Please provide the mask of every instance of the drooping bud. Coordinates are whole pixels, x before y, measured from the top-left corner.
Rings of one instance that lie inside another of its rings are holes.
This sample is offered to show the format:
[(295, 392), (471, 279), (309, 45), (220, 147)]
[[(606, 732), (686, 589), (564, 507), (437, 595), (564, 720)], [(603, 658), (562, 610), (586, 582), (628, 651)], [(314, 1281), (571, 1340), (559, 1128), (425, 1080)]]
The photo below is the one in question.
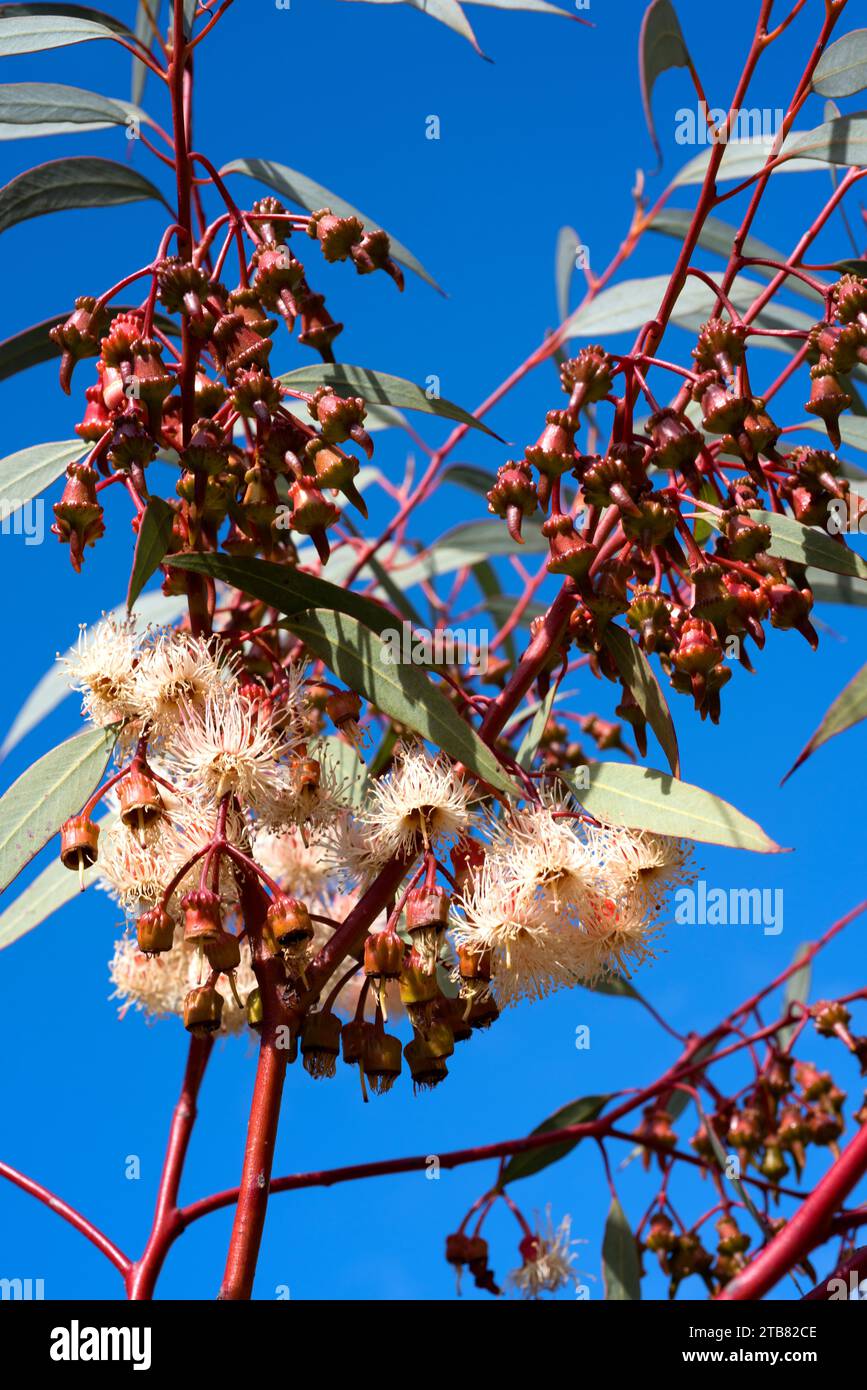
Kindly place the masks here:
[(490, 512), (506, 519), (509, 534), (518, 544), (522, 543), (521, 524), (524, 517), (532, 514), (538, 506), (538, 492), (528, 467), (524, 461), (510, 461), (498, 469), (495, 483), (486, 495)]
[(546, 566), (550, 574), (568, 575), (576, 579), (584, 579), (598, 552), (596, 547), (577, 533), (571, 516), (555, 512), (543, 523), (542, 532), (549, 542), (551, 554)]
[(145, 955), (154, 955), (166, 952), (172, 949), (174, 939), (175, 921), (165, 909), (158, 905), (145, 912), (137, 919), (136, 926), (137, 941), (140, 949)]
[(104, 533), (103, 510), (96, 493), (97, 473), (85, 463), (71, 463), (67, 469), (67, 480), (61, 500), (53, 505), (53, 509), (56, 520), (51, 529), (61, 542), (69, 545), (71, 562), (76, 572), (80, 572), (85, 548), (93, 545)]
[(62, 324), (58, 324), (49, 331), (49, 337), (61, 351), (60, 384), (65, 394), (70, 395), (72, 374), (76, 362), (84, 358), (97, 355), (99, 348), (99, 337), (103, 315), (101, 311), (97, 312), (97, 300), (90, 296), (82, 296), (76, 299), (73, 314)]
[(840, 447), (841, 437), (839, 426), (840, 415), (852, 405), (853, 398), (843, 387), (835, 374), (827, 364), (819, 363), (810, 369), (811, 385), (810, 397), (804, 408), (807, 412), (820, 417), (823, 421), (830, 441), (835, 449)]
[(223, 932), (220, 901), (219, 895), (207, 888), (190, 890), (181, 900), (181, 907), (184, 912), (184, 939), (186, 943), (196, 944), (218, 939)]

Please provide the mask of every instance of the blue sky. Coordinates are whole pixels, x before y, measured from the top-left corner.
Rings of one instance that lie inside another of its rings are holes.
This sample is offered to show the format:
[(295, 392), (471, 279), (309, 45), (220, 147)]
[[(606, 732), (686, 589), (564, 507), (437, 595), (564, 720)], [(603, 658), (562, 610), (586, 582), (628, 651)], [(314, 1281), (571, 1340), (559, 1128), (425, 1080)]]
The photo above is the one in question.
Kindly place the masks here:
[[(554, 323), (553, 245), (563, 223), (577, 228), (597, 271), (607, 263), (627, 228), (635, 170), (654, 167), (636, 80), (640, 2), (592, 3), (593, 30), (552, 19), (473, 8), (470, 12), (489, 64), (455, 35), (405, 6), (294, 0), (290, 8), (237, 4), (200, 52), (195, 142), (218, 165), (244, 155), (271, 158), (301, 170), (375, 217), (412, 249), (449, 293), (445, 299), (411, 276), (402, 297), (384, 275), (357, 279), (346, 265), (316, 270), (333, 312), (348, 324), (339, 346), (343, 359), (418, 380), (437, 373), (443, 395), (471, 408), (505, 377)], [(680, 1031), (705, 1029), (768, 979), (863, 894), (863, 727), (823, 750), (781, 790), (778, 782), (836, 694), (864, 661), (865, 609), (826, 607), (817, 655), (795, 634), (771, 634), (754, 678), (737, 670), (725, 693), (721, 727), (702, 725), (683, 698), (672, 697), (686, 778), (730, 799), (794, 853), (767, 857), (702, 847), (703, 876), (714, 886), (782, 888), (784, 931), (773, 937), (754, 927), (668, 927), (662, 956), (635, 983)], [(120, 915), (103, 895), (88, 894), (2, 955), (4, 1102), (0, 1119), (0, 1155), (82, 1209), (130, 1253), (142, 1247), (186, 1046), (180, 1025), (117, 1019), (105, 970)], [(289, 1069), (275, 1172), (284, 1173), (410, 1153), (433, 1153), (524, 1133), (573, 1097), (647, 1084), (674, 1058), (673, 1045), (637, 1004), (580, 991), (507, 1012), (494, 1030), (460, 1049), (446, 1085), (415, 1101), (404, 1084), (389, 1097), (362, 1107), (353, 1073), (326, 1084)], [(442, 1256), (444, 1237), (493, 1177), (493, 1165), (472, 1165), (430, 1182), (421, 1174), (275, 1198), (270, 1209), (255, 1294), (265, 1300), (286, 1284), (295, 1298), (450, 1298), (455, 1281)], [(123, 599), (131, 539), (122, 498), (111, 498), (107, 534), (76, 578), (54, 537), (38, 548), (6, 535), (0, 545), (7, 655), (0, 699), (2, 728), (79, 624)], [(159, 207), (66, 213), (21, 224), (2, 236), (2, 323), (9, 333), (64, 309), (78, 293), (98, 292), (150, 258), (163, 226)], [(120, 1279), (81, 1237), (21, 1193), (0, 1186), (0, 1276), (44, 1278), (47, 1296), (116, 1297)], [(188, 1200), (238, 1181), (255, 1052), (243, 1039), (219, 1044), (204, 1089), (182, 1195)], [(609, 1198), (596, 1147), (588, 1145), (513, 1190), (524, 1211), (571, 1212), (594, 1299), (599, 1297), (599, 1245)], [(64, 398), (51, 365), (0, 383), (5, 425), (2, 453), (71, 434), (81, 397)], [(93, 44), (5, 63), (3, 81), (58, 81), (128, 96), (128, 59), (111, 45)], [(158, 1292), (165, 1297), (213, 1296), (219, 1283), (232, 1214), (224, 1211), (192, 1227), (171, 1253)], [(685, 6), (683, 27), (713, 105), (725, 101), (740, 73), (747, 40), (734, 16), (710, 33)], [(775, 180), (756, 233), (788, 253), (808, 213), (827, 197), (828, 170)], [(35, 162), (85, 153), (123, 160), (130, 154), (123, 130), (0, 144), (2, 183)], [(562, 398), (551, 366), (531, 374), (490, 419), (518, 453)], [(812, 2), (762, 66), (753, 105), (782, 106), (809, 49), (822, 6)], [(648, 183), (653, 197), (692, 152), (674, 145), (675, 111), (695, 101), (684, 72), (662, 77), (654, 100), (666, 170)], [(856, 925), (819, 961), (817, 996), (852, 990), (863, 980), (863, 927)], [(485, 515), (480, 497), (450, 486), (425, 506), (418, 529), (430, 541), (457, 522)], [(9, 756), (2, 784), (78, 726), (69, 700)], [(669, 238), (647, 236), (624, 276), (669, 272), (677, 247)], [(614, 1176), (627, 1213), (637, 1223), (653, 1194), (637, 1163)], [(498, 1274), (517, 1263), (517, 1227), (505, 1211), (488, 1224)], [(504, 449), (479, 434), (463, 441), (453, 460), (496, 468)], [(395, 431), (378, 435), (376, 462), (396, 479), (411, 445)], [(714, 1202), (707, 1183), (691, 1178), (677, 1189), (682, 1214), (694, 1215)], [(578, 707), (610, 716), (614, 700), (588, 676), (578, 687)], [(817, 243), (822, 259), (851, 253), (837, 220)], [(778, 408), (789, 423), (803, 417), (804, 375)], [(804, 1055), (837, 1064), (839, 1048), (809, 1037)], [(310, 359), (283, 339), (276, 359), (282, 370)], [(168, 188), (163, 170), (135, 148), (134, 163)], [(760, 367), (769, 383), (786, 359), (767, 351)], [(821, 100), (814, 98), (799, 126), (821, 122)], [(125, 1178), (126, 1156), (141, 1156), (141, 1179)], [(162, 97), (150, 84), (144, 100), (160, 118)], [(428, 116), (439, 116), (441, 139), (424, 138)], [(579, 1026), (590, 1025), (591, 1048), (574, 1047)], [(689, 341), (675, 330), (665, 345), (688, 353)], [(645, 1296), (661, 1296), (662, 1280), (650, 1272)], [(852, 1093), (860, 1096), (855, 1069), (840, 1068)], [(236, 196), (253, 196), (253, 185), (236, 178)], [(704, 1296), (694, 1279), (681, 1296)]]

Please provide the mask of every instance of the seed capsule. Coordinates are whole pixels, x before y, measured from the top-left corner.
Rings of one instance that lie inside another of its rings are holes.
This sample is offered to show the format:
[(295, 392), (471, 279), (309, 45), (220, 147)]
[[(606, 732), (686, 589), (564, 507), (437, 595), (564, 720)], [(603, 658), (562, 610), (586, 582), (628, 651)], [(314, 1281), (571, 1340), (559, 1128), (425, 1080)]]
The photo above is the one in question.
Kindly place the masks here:
[(184, 941), (196, 944), (218, 939), (223, 933), (219, 895), (208, 889), (198, 889), (188, 893), (181, 899), (181, 907), (184, 912)]
[(304, 1068), (314, 1079), (332, 1078), (336, 1071), (336, 1060), (340, 1050), (341, 1025), (339, 1019), (329, 1011), (322, 1011), (308, 1014), (301, 1028), (301, 1049)]
[(184, 1002), (184, 1027), (195, 1036), (206, 1037), (217, 1031), (220, 1027), (222, 1018), (223, 1000), (219, 992), (211, 985), (204, 985), (190, 991), (186, 996)]
[(60, 855), (61, 861), (66, 868), (79, 873), (81, 891), (84, 890), (83, 870), (96, 862), (99, 826), (83, 815), (69, 818), (61, 827), (61, 840)]

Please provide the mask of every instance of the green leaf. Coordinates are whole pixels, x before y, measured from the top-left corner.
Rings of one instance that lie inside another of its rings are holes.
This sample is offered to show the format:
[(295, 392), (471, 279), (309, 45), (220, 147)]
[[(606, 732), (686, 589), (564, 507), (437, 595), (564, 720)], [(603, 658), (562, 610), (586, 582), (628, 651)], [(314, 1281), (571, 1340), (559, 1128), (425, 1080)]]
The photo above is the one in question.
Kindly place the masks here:
[(669, 0), (652, 0), (643, 17), (639, 39), (639, 67), (642, 98), (646, 122), (657, 159), (657, 171), (662, 162), (662, 154), (653, 119), (652, 104), (653, 89), (658, 78), (664, 71), (678, 67), (692, 68), (692, 64), (675, 9)]
[[(737, 233), (735, 227), (719, 218), (707, 217), (699, 234), (698, 246), (722, 256), (727, 262), (732, 253), (734, 239)], [(647, 230), (670, 236), (682, 242), (685, 238), (693, 219), (693, 212), (684, 209), (662, 208), (647, 225)], [(743, 247), (743, 256), (774, 260), (782, 264), (786, 262), (786, 256), (757, 238), (747, 237)], [(786, 287), (791, 292), (821, 301), (821, 294), (803, 281), (790, 276), (786, 282)], [(754, 265), (749, 267), (751, 273), (769, 281), (779, 273), (771, 267)]]
[(81, 156), (52, 161), (38, 166), (18, 176), (0, 189), (0, 232), (27, 219), (53, 212), (71, 209), (119, 205), (153, 198), (168, 206), (159, 190), (147, 179), (130, 166), (98, 157)]
[[(39, 925), (60, 908), (78, 896), (81, 890), (79, 876), (68, 869), (57, 859), (47, 866), (0, 916), (0, 951), (9, 946)], [(88, 887), (94, 874), (90, 867), (84, 870), (84, 886)], [(117, 817), (112, 813), (100, 822), (101, 831)]]
[(639, 707), (662, 747), (674, 776), (679, 776), (680, 766), (677, 738), (671, 714), (662, 690), (645, 653), (625, 630), (612, 623), (605, 629), (604, 640), (612, 654), (623, 682), (632, 692)]
[[(486, 606), (491, 615), (495, 616), (491, 607), (491, 601), (496, 602), (502, 595), (501, 585), (494, 566), (486, 559), (477, 562), (472, 567), (472, 573), (485, 599)], [(503, 645), (505, 658), (513, 663), (516, 658), (515, 646), (513, 637), (510, 632), (506, 637)]]
[[(669, 283), (670, 276), (660, 275), (625, 281), (605, 290), (577, 310), (568, 322), (567, 329), (569, 338), (590, 338), (637, 329), (656, 316)], [(695, 328), (712, 312), (716, 296), (708, 285), (694, 277), (688, 277), (678, 297), (671, 320), (680, 327)], [(813, 325), (815, 319), (785, 305), (774, 303), (766, 306), (755, 319), (760, 326), (772, 328), (787, 327), (806, 329)], [(741, 275), (732, 288), (728, 298), (741, 311), (748, 309), (765, 287), (756, 281)], [(760, 339), (755, 342), (780, 345), (788, 340)]]
[(0, 57), (19, 55), (101, 39), (112, 39), (117, 35), (129, 36), (129, 31), (125, 25), (108, 14), (83, 6), (59, 4), (0, 4)]
[(754, 510), (748, 514), (760, 523), (769, 527), (772, 534), (772, 541), (767, 552), (784, 560), (812, 566), (818, 569), (861, 579), (867, 578), (867, 564), (845, 545), (837, 542), (824, 532), (803, 525), (787, 515)]
[[(152, 29), (149, 14), (153, 16), (154, 22), (158, 26), (162, 7), (160, 0), (138, 0), (135, 24), (135, 37), (149, 50), (152, 40)], [(133, 103), (139, 103), (142, 98), (148, 74), (148, 67), (137, 58), (132, 58), (131, 99)]]
[(833, 576), (808, 568), (806, 577), (816, 602), (841, 603), (854, 606), (867, 607), (867, 586), (863, 581), (840, 575)]
[(80, 458), (88, 448), (79, 438), (31, 446), (0, 460), (0, 513), (4, 518), (35, 497), (60, 477), (70, 463)]
[[(785, 987), (783, 1005), (783, 1015), (793, 1003), (805, 1004), (809, 996), (812, 974), (812, 957), (811, 952), (813, 943), (803, 942), (798, 946), (792, 964), (798, 963), (799, 968), (788, 977)], [(787, 1046), (796, 1029), (796, 1023), (790, 1023), (781, 1028), (777, 1035), (778, 1045), (782, 1050)]]
[(158, 496), (150, 497), (140, 521), (128, 591), (127, 606), (131, 611), (146, 584), (164, 558), (171, 542), (175, 512), (169, 504)]
[[(37, 683), (19, 710), (0, 750), (0, 760), (72, 693), (64, 666), (59, 661), (54, 663)], [(175, 621), (187, 608), (186, 596), (166, 596), (159, 591), (144, 596), (139, 600), (135, 616), (140, 627), (152, 623), (158, 625)], [(107, 616), (122, 622), (127, 616), (126, 604), (114, 608)], [(73, 646), (65, 654), (70, 658), (77, 649)]]
[(548, 544), (537, 523), (525, 521), (523, 530), (524, 544), (520, 547), (512, 540), (504, 524), (500, 520), (486, 519), (476, 522), (463, 523), (442, 535), (415, 558), (399, 558), (391, 567), (392, 578), (404, 588), (462, 568), (473, 568), (480, 562), (495, 556), (540, 553), (548, 550)]
[[(839, 421), (840, 434), (844, 444), (859, 451), (867, 452), (867, 417), (844, 414)], [(800, 423), (799, 428), (818, 433), (827, 438), (827, 432), (823, 421), (814, 418)]]
[(311, 609), (335, 611), (355, 618), (378, 634), (395, 625), (394, 615), (382, 605), (364, 596), (289, 566), (252, 557), (233, 557), (216, 554), (183, 554), (171, 556), (172, 568), (178, 567), (209, 575), (267, 604), (287, 616)]
[[(534, 1175), (569, 1154), (580, 1141), (579, 1137), (560, 1140), (548, 1146), (512, 1155), (507, 1161), (501, 1179), (501, 1185)], [(591, 1095), (573, 1101), (552, 1114), (532, 1131), (532, 1135), (542, 1134), (595, 1120), (610, 1099), (609, 1095)]]
[(422, 668), (410, 665), (393, 664), (386, 659), (383, 643), (375, 632), (345, 614), (324, 611), (289, 619), (286, 626), (348, 686), (363, 693), (370, 702), (385, 714), (406, 725), (434, 745), (462, 763), (491, 786), (511, 797), (521, 797), (521, 792), (507, 775), (494, 755), (469, 724), (461, 718), (446, 695), (432, 683)]
[[(25, 329), (0, 343), (0, 381), (23, 370), (60, 356), (61, 350), (48, 335), (52, 327), (65, 322), (69, 315), (68, 311)], [(164, 333), (178, 336), (178, 326), (164, 315), (156, 314), (154, 323)], [(128, 311), (129, 306), (113, 306), (112, 313), (119, 314)]]
[(104, 129), (113, 125), (125, 125), (131, 118), (147, 121), (147, 115), (130, 102), (108, 98), (81, 88), (47, 83), (19, 83), (0, 86), (0, 140), (66, 133), (80, 133)]
[(599, 994), (615, 997), (629, 998), (644, 1004), (644, 999), (625, 977), (618, 974), (614, 974), (600, 977), (595, 983), (591, 984), (582, 982), (582, 987)]
[(867, 717), (867, 666), (864, 666), (853, 678), (833, 702), (813, 735), (783, 779), (783, 783), (820, 747), (832, 738), (849, 729)]
[(426, 391), (408, 380), (366, 368), (344, 364), (319, 363), (299, 368), (284, 374), (277, 379), (284, 387), (298, 391), (315, 390), (321, 383), (329, 386), (339, 395), (362, 395), (364, 400), (388, 406), (415, 410), (452, 420), (477, 429), (503, 442), (493, 431), (462, 408), (439, 397), (430, 397)]
[(349, 805), (356, 809), (362, 805), (365, 799), (368, 776), (368, 769), (353, 745), (334, 735), (327, 735), (317, 744), (315, 754), (348, 801)]
[[(717, 182), (742, 181), (760, 173), (774, 153), (775, 136), (764, 135), (755, 139), (741, 140), (733, 139), (728, 141), (716, 178)], [(712, 151), (709, 147), (695, 156), (677, 173), (671, 187), (699, 185), (703, 183)], [(774, 167), (773, 173), (816, 172), (809, 158), (796, 159), (791, 159)], [(788, 150), (793, 139), (809, 132), (791, 132), (783, 144), (783, 151)]]
[(641, 1268), (637, 1242), (619, 1200), (614, 1196), (607, 1216), (602, 1248), (602, 1267), (606, 1301), (635, 1301), (641, 1299)]
[(553, 684), (546, 697), (541, 703), (525, 733), (516, 755), (516, 761), (521, 768), (527, 771), (531, 768), (552, 709), (557, 692), (557, 686)]
[(495, 481), (495, 475), (485, 469), (473, 465), (457, 463), (450, 465), (443, 471), (441, 478), (443, 482), (450, 482), (463, 487), (472, 492), (484, 495), (490, 490)]
[(867, 114), (860, 112), (831, 119), (813, 130), (790, 136), (783, 145), (782, 158), (789, 160), (796, 156), (810, 160), (845, 166), (860, 166), (867, 163)]
[[(288, 201), (312, 213), (327, 206), (339, 217), (357, 217), (368, 231), (383, 230), (378, 223), (321, 185), (295, 170), (276, 162), (253, 158), (232, 160), (220, 170), (220, 175), (241, 174), (267, 185)], [(392, 258), (418, 275), (442, 294), (441, 289), (413, 253), (389, 235)]]
[(558, 322), (562, 323), (566, 319), (569, 309), (569, 301), (572, 278), (576, 267), (576, 257), (579, 248), (582, 244), (576, 231), (571, 226), (565, 226), (559, 230), (555, 253), (555, 286)]
[[(588, 765), (589, 787), (573, 789), (577, 798), (592, 815), (607, 823), (651, 831), (675, 838), (683, 838), (762, 853), (781, 853), (781, 848), (759, 826), (720, 797), (654, 769), (611, 762), (595, 762)], [(563, 773), (564, 780), (569, 781), (568, 774)]]
[(66, 818), (78, 813), (102, 777), (117, 736), (117, 728), (86, 730), (56, 747), (31, 766), (0, 799), (0, 893), (7, 886), (58, 830)]
[(829, 46), (822, 55), (814, 71), (811, 84), (814, 91), (827, 97), (837, 98), (851, 95), (867, 87), (867, 28), (849, 32)]
[[(406, 3), (444, 24), (458, 35), (467, 39), (478, 54), (484, 57), (471, 26), (458, 0), (405, 0)], [(395, 3), (395, 0), (363, 0), (364, 3)], [(480, 4), (485, 0), (478, 0)]]

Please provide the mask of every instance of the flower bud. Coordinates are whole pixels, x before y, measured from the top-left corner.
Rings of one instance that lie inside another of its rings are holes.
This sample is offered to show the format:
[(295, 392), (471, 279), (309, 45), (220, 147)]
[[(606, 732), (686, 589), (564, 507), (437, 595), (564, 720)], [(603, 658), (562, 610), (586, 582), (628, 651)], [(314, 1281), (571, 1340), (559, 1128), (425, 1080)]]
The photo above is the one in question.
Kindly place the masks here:
[(184, 912), (184, 942), (196, 944), (218, 939), (223, 931), (219, 895), (206, 888), (189, 891), (181, 900), (181, 907)]
[(154, 955), (166, 952), (172, 949), (174, 939), (175, 921), (162, 907), (158, 905), (143, 913), (138, 919), (136, 925), (137, 940), (140, 950), (147, 955)]

